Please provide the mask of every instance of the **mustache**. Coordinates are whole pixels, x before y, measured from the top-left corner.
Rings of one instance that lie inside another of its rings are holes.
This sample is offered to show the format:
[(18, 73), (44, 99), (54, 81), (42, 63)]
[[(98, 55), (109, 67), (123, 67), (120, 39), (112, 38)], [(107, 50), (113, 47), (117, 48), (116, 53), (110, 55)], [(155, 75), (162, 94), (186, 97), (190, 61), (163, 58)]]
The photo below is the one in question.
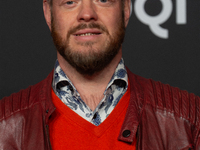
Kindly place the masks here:
[(68, 39), (70, 35), (73, 34), (79, 30), (89, 28), (95, 28), (100, 30), (108, 34), (109, 34), (109, 33), (106, 27), (104, 27), (104, 26), (97, 23), (91, 23), (87, 24), (84, 23), (80, 24), (78, 26), (70, 28), (67, 35), (68, 35)]

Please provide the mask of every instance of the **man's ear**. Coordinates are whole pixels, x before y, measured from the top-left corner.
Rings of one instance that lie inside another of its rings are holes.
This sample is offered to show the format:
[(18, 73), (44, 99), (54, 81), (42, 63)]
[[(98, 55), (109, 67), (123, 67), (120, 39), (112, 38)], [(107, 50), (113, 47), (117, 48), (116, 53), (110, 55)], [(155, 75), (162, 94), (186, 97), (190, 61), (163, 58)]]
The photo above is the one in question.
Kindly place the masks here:
[(132, 8), (131, 4), (132, 6), (131, 0), (124, 0), (124, 15), (125, 27), (127, 27), (129, 20), (131, 13), (130, 15), (131, 11), (131, 6)]
[(51, 7), (48, 1), (47, 0), (43, 0), (43, 10), (45, 19), (48, 26), (51, 31)]

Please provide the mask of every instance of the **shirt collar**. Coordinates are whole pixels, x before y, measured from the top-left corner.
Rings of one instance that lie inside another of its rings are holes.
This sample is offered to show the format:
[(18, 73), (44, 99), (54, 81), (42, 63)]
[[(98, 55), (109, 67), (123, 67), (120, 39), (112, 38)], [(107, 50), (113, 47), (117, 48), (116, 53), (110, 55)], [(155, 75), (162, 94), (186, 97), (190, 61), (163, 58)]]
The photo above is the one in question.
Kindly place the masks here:
[[(69, 90), (71, 90), (74, 96), (80, 96), (80, 95), (76, 89), (75, 87), (67, 76), (61, 68), (57, 59), (55, 65), (54, 70), (54, 74), (53, 78), (52, 87), (55, 93), (56, 93), (59, 88), (63, 86), (68, 86)], [(121, 87), (123, 86), (125, 90), (128, 86), (128, 79), (127, 72), (125, 67), (123, 58), (122, 57), (113, 75), (104, 92), (104, 96), (105, 95), (109, 92), (111, 92), (107, 89), (114, 84), (116, 84)]]

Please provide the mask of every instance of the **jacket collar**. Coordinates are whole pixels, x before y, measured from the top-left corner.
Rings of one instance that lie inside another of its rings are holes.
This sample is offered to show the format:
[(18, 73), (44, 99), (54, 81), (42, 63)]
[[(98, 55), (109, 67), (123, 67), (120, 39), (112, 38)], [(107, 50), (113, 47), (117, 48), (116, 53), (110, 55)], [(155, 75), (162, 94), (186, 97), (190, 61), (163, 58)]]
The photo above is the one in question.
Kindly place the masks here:
[(45, 110), (45, 123), (48, 124), (49, 118), (56, 108), (55, 107), (52, 101), (51, 90), (52, 92), (52, 85), (53, 75), (53, 71), (51, 71), (51, 72), (47, 77), (47, 78), (42, 81), (41, 85), (42, 85), (39, 95), (41, 101), (43, 101), (43, 106)]
[(142, 105), (144, 95), (142, 91), (143, 91), (141, 86), (138, 80), (137, 81), (137, 76), (132, 73), (131, 72), (128, 68), (126, 68), (127, 70), (128, 76), (130, 83), (130, 97), (129, 106), (128, 106), (124, 122), (123, 123), (120, 133), (118, 137), (118, 140), (126, 142), (131, 143), (135, 140), (138, 127), (140, 120), (141, 117), (140, 116), (141, 112), (140, 112)]

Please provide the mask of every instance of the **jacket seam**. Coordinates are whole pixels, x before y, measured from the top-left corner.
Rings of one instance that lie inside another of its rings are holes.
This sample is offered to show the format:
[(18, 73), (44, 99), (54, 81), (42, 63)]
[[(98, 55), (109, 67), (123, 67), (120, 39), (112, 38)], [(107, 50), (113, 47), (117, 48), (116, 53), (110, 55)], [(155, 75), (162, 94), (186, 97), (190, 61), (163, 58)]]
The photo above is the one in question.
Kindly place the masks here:
[[(195, 127), (197, 129), (199, 129), (199, 122), (197, 118), (196, 121), (193, 122), (189, 116), (188, 118), (186, 114), (186, 116), (182, 114), (183, 109), (182, 106), (182, 94), (179, 94), (180, 103), (179, 106), (179, 113), (176, 113), (174, 106), (174, 101), (172, 100), (171, 102), (173, 103), (170, 109), (166, 107), (166, 102), (167, 101), (163, 100), (164, 98), (165, 99), (163, 91), (163, 85), (165, 85), (160, 82), (158, 82), (159, 86), (160, 86), (161, 90), (162, 99), (163, 106), (159, 106), (157, 102), (158, 101), (157, 98), (157, 94), (155, 92), (156, 88), (155, 90), (155, 82), (157, 81), (152, 81), (154, 80), (150, 79), (153, 92), (154, 100), (153, 100), (154, 102), (146, 100), (146, 104), (149, 105), (155, 109), (157, 109), (168, 112), (169, 113), (171, 113), (175, 116), (173, 117), (183, 118), (183, 119), (188, 121), (190, 124), (191, 125)], [(167, 87), (170, 92), (170, 97), (173, 99), (172, 87), (171, 89), (167, 83), (166, 85)], [(196, 100), (197, 96), (195, 96), (195, 101), (198, 101)], [(179, 92), (180, 92), (180, 89), (177, 88)], [(188, 106), (189, 108), (187, 109), (190, 109), (190, 107)], [(191, 96), (187, 97), (190, 98), (190, 97)], [(189, 111), (188, 114), (190, 114)], [(175, 86), (174, 88), (176, 88)], [(187, 104), (189, 105), (191, 104)], [(148, 93), (147, 94), (148, 96)]]
[[(17, 110), (13, 112), (11, 112), (11, 114), (5, 117), (4, 115), (4, 117), (0, 119), (0, 122), (6, 119), (7, 119), (17, 113), (21, 111), (23, 111), (29, 109), (38, 104), (41, 104), (41, 102), (37, 102), (35, 103), (31, 106), (26, 108), (23, 108), (19, 110)], [(42, 106), (42, 108), (43, 108), (43, 107)]]
[(166, 113), (170, 113), (174, 115), (174, 117), (179, 117), (177, 118), (183, 119), (189, 122), (191, 126), (192, 125), (195, 126), (195, 124), (191, 123), (190, 119), (188, 119), (180, 115), (181, 116), (177, 115), (174, 111), (166, 110), (168, 109), (163, 107), (157, 106), (153, 106), (153, 104), (149, 103), (145, 104), (148, 105), (152, 107), (152, 108), (157, 110), (166, 111)]

